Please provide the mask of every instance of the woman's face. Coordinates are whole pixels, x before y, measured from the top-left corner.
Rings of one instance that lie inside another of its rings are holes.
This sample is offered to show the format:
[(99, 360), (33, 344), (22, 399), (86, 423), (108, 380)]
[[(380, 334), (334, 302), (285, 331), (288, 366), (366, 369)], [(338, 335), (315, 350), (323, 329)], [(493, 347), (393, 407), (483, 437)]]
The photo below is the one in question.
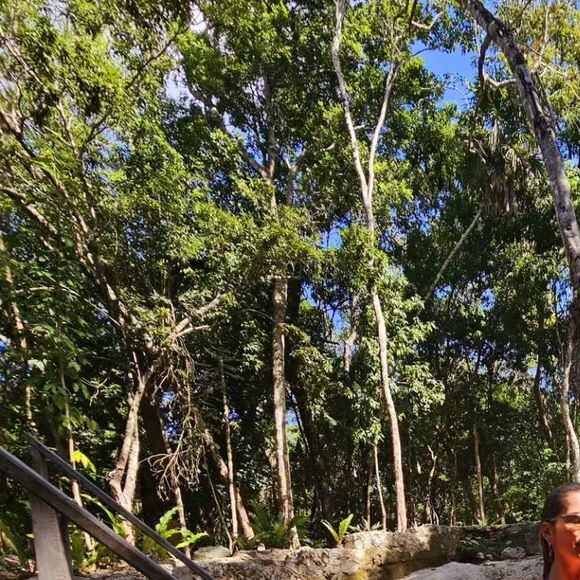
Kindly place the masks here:
[(567, 493), (563, 498), (561, 514), (556, 520), (551, 523), (544, 523), (542, 526), (542, 535), (552, 547), (555, 559), (565, 565), (576, 568), (580, 565), (580, 491), (575, 491)]

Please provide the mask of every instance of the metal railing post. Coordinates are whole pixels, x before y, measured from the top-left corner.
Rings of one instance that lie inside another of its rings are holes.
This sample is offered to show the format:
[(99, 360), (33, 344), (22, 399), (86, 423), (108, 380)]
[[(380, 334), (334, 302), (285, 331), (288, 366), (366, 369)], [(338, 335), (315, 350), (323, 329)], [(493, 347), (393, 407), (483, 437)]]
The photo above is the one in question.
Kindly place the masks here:
[[(63, 523), (54, 509), (34, 495), (31, 495), (31, 507), (34, 537), (34, 543), (38, 580), (73, 580), (73, 575), (67, 535), (63, 533)], [(45, 479), (48, 479), (46, 460), (37, 449), (31, 446), (32, 465), (34, 470)]]

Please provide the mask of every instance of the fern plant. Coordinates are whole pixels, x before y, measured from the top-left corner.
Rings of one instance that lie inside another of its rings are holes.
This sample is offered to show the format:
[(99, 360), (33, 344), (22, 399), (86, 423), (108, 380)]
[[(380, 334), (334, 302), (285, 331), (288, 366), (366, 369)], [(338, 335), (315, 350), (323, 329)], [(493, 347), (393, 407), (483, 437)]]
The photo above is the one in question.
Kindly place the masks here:
[[(201, 539), (208, 536), (207, 532), (193, 532), (185, 528), (179, 528), (171, 527), (174, 517), (179, 508), (175, 507), (163, 514), (156, 525), (155, 530), (159, 535), (165, 539), (169, 539), (179, 534), (183, 540), (175, 546), (179, 549), (187, 547), (192, 547)], [(142, 541), (142, 548), (144, 552), (151, 556), (161, 559), (166, 556), (166, 550), (158, 544), (152, 539), (147, 536), (143, 536)]]
[(322, 524), (325, 526), (332, 536), (336, 544), (336, 547), (341, 547), (344, 537), (351, 526), (350, 525), (354, 514), (350, 514), (340, 522), (337, 530), (327, 521), (323, 519)]
[(254, 500), (251, 504), (254, 515), (254, 519), (251, 525), (255, 534), (255, 543), (262, 543), (269, 548), (286, 548), (291, 545), (295, 528), (299, 536), (303, 535), (305, 525), (308, 518), (302, 514), (298, 514), (287, 523), (285, 523), (282, 516), (276, 518), (272, 518), (264, 507)]
[(179, 533), (184, 537), (183, 541), (178, 544), (177, 547), (178, 548), (192, 547), (201, 539), (209, 535), (205, 532), (192, 532), (188, 529), (182, 528)]
[(105, 505), (99, 500), (83, 493), (83, 497), (87, 502), (92, 503), (99, 507), (106, 515), (115, 533), (123, 537), (126, 537), (126, 532), (125, 527), (122, 520), (118, 517)]

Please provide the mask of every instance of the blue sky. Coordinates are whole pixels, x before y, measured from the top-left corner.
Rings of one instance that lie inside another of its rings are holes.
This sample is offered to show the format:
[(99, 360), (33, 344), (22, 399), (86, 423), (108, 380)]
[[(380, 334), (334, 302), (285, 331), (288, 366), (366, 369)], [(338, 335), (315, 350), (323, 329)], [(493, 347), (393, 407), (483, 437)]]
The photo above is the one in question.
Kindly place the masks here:
[[(465, 99), (469, 97), (468, 90), (466, 86), (466, 80), (471, 81), (475, 78), (475, 67), (473, 60), (475, 55), (472, 53), (462, 53), (460, 49), (452, 52), (444, 52), (440, 50), (427, 50), (419, 55), (423, 60), (427, 69), (436, 75), (441, 79), (445, 79), (445, 83), (447, 86), (444, 97), (444, 101), (456, 103), (460, 108), (464, 108), (466, 104)], [(419, 44), (417, 51), (421, 48)]]

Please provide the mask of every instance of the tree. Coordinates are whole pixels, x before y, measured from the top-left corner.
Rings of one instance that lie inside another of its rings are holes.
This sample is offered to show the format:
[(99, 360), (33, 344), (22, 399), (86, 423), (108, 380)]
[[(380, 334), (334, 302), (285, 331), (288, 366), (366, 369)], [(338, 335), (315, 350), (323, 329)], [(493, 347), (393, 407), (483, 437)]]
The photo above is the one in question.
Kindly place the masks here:
[[(550, 105), (537, 87), (524, 56), (512, 31), (489, 11), (477, 0), (467, 0), (462, 5), (488, 34), (489, 39), (499, 46), (506, 58), (516, 80), (522, 106), (542, 154), (553, 194), (553, 201), (558, 224), (570, 270), (570, 275), (575, 294), (580, 280), (580, 233), (570, 192), (570, 186), (557, 142), (557, 128), (550, 113)], [(575, 297), (570, 306), (570, 317), (567, 335), (560, 403), (565, 427), (572, 449), (572, 476), (575, 481), (580, 481), (580, 443), (570, 415), (568, 400), (570, 388), (570, 377), (574, 345), (577, 340), (578, 299)], [(482, 49), (481, 62), (485, 57), (485, 49)]]

